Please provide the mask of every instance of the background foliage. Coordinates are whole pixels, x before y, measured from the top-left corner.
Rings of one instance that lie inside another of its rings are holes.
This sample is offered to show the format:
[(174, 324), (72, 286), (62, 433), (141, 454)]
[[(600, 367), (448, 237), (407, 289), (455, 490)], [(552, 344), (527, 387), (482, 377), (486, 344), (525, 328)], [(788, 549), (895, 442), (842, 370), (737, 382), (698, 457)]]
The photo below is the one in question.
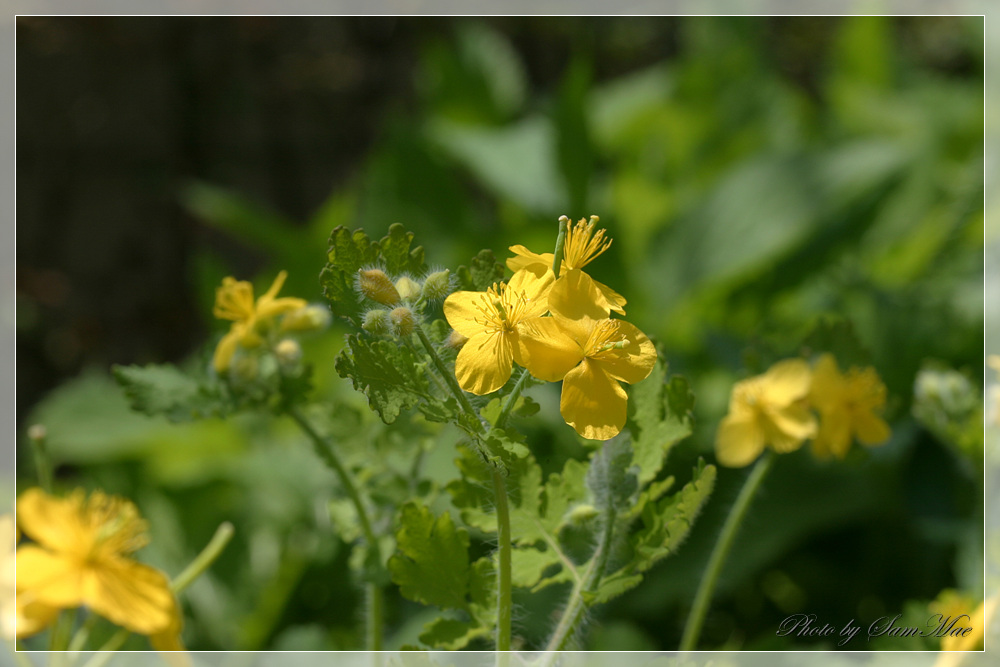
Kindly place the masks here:
[[(747, 649), (792, 648), (796, 639), (775, 637), (774, 628), (789, 613), (808, 612), (835, 623), (903, 613), (918, 619), (943, 587), (982, 590), (983, 137), (982, 18), (267, 19), (22, 18), (18, 19), (18, 412), (21, 425), (46, 424), (61, 486), (101, 487), (134, 498), (153, 526), (146, 560), (173, 574), (204, 544), (222, 519), (236, 524), (236, 538), (215, 568), (188, 593), (186, 642), (195, 649), (356, 649), (360, 591), (341, 574), (350, 555), (327, 508), (335, 484), (290, 424), (261, 415), (177, 425), (131, 413), (107, 371), (111, 363), (179, 361), (204, 365), (219, 328), (209, 314), (215, 287), (224, 275), (259, 276), (258, 290), (282, 267), (291, 273), (284, 293), (320, 301), (318, 277), (330, 231), (340, 223), (381, 238), (392, 222), (403, 222), (425, 248), (428, 265), (455, 268), (484, 248), (551, 246), (557, 216), (599, 214), (616, 241), (594, 272), (629, 298), (629, 319), (659, 342), (672, 372), (685, 374), (695, 395), (693, 435), (675, 448), (668, 471), (684, 483), (699, 456), (711, 459), (714, 430), (734, 381), (802, 350), (832, 350), (842, 361), (875, 364), (888, 386), (893, 439), (881, 449), (853, 452), (845, 463), (816, 463), (805, 450), (781, 459), (758, 497), (727, 566), (703, 635), (704, 645)], [(603, 607), (587, 639), (589, 649), (673, 649), (714, 535), (745, 474), (723, 469), (707, 508), (678, 554), (652, 569), (643, 585)], [(385, 427), (333, 367), (345, 328), (307, 342), (318, 392), (342, 406), (331, 419), (346, 458), (406, 459), (416, 431), (440, 487), (455, 476), (455, 434), (401, 420)], [(529, 444), (543, 466), (547, 452), (578, 452), (581, 445), (559, 418), (554, 386), (529, 391), (542, 408), (529, 424)], [(414, 642), (428, 616), (397, 594), (389, 603), (389, 646)], [(546, 604), (520, 607), (519, 627), (530, 647), (552, 629)], [(19, 457), (19, 488), (33, 483), (29, 456)], [(923, 648), (914, 640), (887, 640), (871, 648)]]

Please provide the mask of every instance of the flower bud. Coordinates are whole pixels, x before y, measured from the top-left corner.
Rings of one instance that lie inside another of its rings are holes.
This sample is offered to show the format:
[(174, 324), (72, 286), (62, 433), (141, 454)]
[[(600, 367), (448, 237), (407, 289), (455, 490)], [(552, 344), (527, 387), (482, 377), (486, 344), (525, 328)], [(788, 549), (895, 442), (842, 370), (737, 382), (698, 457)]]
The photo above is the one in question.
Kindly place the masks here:
[(29, 438), (34, 441), (44, 441), (47, 436), (47, 430), (45, 426), (41, 424), (34, 424), (28, 428), (27, 434)]
[(452, 330), (445, 342), (445, 345), (450, 348), (458, 350), (462, 348), (469, 339), (458, 331)]
[(291, 368), (297, 365), (302, 357), (302, 349), (300, 344), (295, 339), (287, 338), (282, 340), (275, 346), (274, 351), (275, 355), (282, 366), (286, 368)]
[(567, 517), (568, 522), (575, 525), (579, 525), (597, 516), (599, 512), (594, 505), (584, 504), (575, 506), (569, 513)]
[(315, 304), (311, 304), (286, 314), (282, 320), (281, 331), (319, 331), (328, 327), (331, 320), (331, 313), (327, 307)]
[(358, 269), (358, 289), (363, 296), (376, 302), (388, 306), (397, 304), (400, 300), (400, 296), (390, 279), (381, 269)]
[(407, 276), (403, 276), (396, 281), (395, 288), (402, 299), (413, 300), (419, 297), (421, 293), (421, 285)]
[(248, 384), (253, 382), (257, 379), (259, 372), (259, 366), (257, 356), (244, 355), (240, 356), (231, 363), (229, 371), (231, 380), (239, 384)]
[(391, 333), (393, 329), (393, 322), (388, 311), (381, 309), (377, 309), (366, 312), (363, 319), (362, 328), (370, 333), (377, 335), (387, 335)]
[(426, 301), (432, 301), (442, 299), (448, 295), (450, 291), (450, 271), (447, 269), (430, 274), (423, 284), (422, 295)]
[(399, 307), (390, 312), (390, 316), (393, 326), (394, 333), (399, 336), (406, 336), (410, 334), (414, 331), (416, 323), (413, 312), (408, 307)]

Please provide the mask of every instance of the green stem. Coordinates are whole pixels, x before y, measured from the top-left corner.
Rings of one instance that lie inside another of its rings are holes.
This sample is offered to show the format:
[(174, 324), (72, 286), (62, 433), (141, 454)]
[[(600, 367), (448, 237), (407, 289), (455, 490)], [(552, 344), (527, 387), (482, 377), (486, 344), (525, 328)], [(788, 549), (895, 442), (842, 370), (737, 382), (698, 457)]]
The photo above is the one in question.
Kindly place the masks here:
[(512, 587), (511, 578), (511, 560), (512, 554), (510, 520), (505, 480), (499, 470), (493, 467), (492, 474), (498, 530), (498, 595), (496, 645), (496, 651), (511, 651)]
[(560, 216), (558, 223), (559, 225), (553, 260), (552, 271), (555, 277), (558, 278), (560, 273), (561, 265), (564, 253), (565, 238), (567, 233), (570, 220), (567, 216)]
[(234, 535), (234, 526), (228, 522), (223, 522), (219, 526), (208, 544), (180, 574), (171, 581), (171, 589), (174, 594), (180, 593), (209, 568), (214, 561), (219, 557)]
[(367, 631), (366, 644), (372, 652), (381, 650), (383, 639), (382, 619), (383, 615), (383, 594), (382, 587), (372, 581), (366, 584), (366, 623)]
[[(498, 567), (497, 578), (498, 584), (497, 609), (496, 650), (500, 652), (509, 651), (511, 646), (512, 589), (511, 582), (511, 534), (507, 492), (503, 474), (494, 466), (491, 470), (493, 480), (498, 531)], [(473, 420), (481, 437), (485, 436), (485, 429), (482, 421), (458, 383), (454, 373), (450, 372), (437, 354), (430, 340), (421, 327), (417, 325), (416, 332), (438, 371), (447, 383), (452, 393), (463, 409)], [(498, 666), (506, 664), (507, 658), (506, 653), (497, 653)], [(518, 386), (524, 378), (523, 374)]]
[(505, 425), (530, 375), (528, 368), (523, 368), (519, 377), (513, 388), (506, 398), (502, 406), (494, 428), (503, 428)]
[[(373, 560), (382, 566), (382, 560), (379, 550), (379, 545), (368, 512), (352, 477), (327, 439), (318, 433), (309, 421), (294, 407), (288, 407), (286, 412), (308, 437), (314, 446), (315, 452), (338, 477), (340, 482), (354, 506), (360, 522), (363, 535), (373, 554)], [(379, 614), (367, 614), (366, 622), (370, 624), (366, 633), (368, 640), (367, 650), (381, 650), (382, 631), (381, 626), (381, 603), (375, 607)]]
[[(54, 653), (58, 653), (66, 651), (70, 641), (76, 616), (76, 610), (63, 609), (59, 612), (50, 634), (49, 651)], [(57, 660), (58, 656), (53, 656), (55, 662), (61, 662), (61, 659)]]
[(45, 492), (51, 494), (53, 489), (53, 477), (52, 468), (46, 445), (46, 430), (44, 426), (37, 424), (30, 427), (28, 431), (28, 435), (32, 449), (34, 462), (39, 485)]
[(467, 396), (458, 383), (454, 373), (449, 371), (437, 353), (431, 341), (421, 326), (417, 325), (415, 331), (422, 344), (429, 355), (435, 367), (462, 408), (479, 426), (480, 430), (483, 430), (482, 421), (479, 415), (471, 404)]
[(67, 650), (71, 652), (77, 652), (83, 649), (89, 637), (99, 618), (95, 613), (89, 611), (86, 621), (83, 623), (70, 642)]
[(717, 580), (734, 539), (749, 507), (750, 502), (773, 463), (775, 455), (769, 450), (757, 463), (746, 480), (721, 530), (698, 588), (693, 605), (685, 626), (680, 646), (680, 651), (691, 651), (695, 649)]
[(584, 592), (592, 592), (597, 588), (604, 573), (611, 550), (612, 541), (617, 513), (612, 506), (605, 513), (603, 529), (600, 542), (583, 577), (574, 585), (561, 618), (545, 650), (550, 657), (546, 664), (550, 665), (558, 658), (558, 651), (567, 650), (583, 617), (587, 607), (584, 597)]

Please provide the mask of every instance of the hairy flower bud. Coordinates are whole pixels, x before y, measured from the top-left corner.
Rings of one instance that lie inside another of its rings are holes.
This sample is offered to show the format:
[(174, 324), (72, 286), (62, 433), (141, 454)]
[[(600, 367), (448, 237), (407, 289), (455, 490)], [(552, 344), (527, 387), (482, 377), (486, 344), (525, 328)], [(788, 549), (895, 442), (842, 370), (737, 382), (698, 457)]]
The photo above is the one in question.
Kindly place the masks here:
[(281, 323), (281, 331), (319, 331), (328, 327), (331, 320), (331, 313), (327, 307), (315, 304), (311, 304), (286, 314)]
[(399, 303), (400, 295), (388, 276), (380, 269), (358, 269), (358, 289), (363, 296), (383, 305), (390, 306)]
[(286, 368), (290, 368), (296, 366), (302, 358), (302, 349), (300, 344), (295, 339), (287, 338), (282, 340), (275, 346), (274, 351), (279, 363)]
[(401, 298), (409, 300), (413, 300), (420, 296), (421, 292), (421, 285), (407, 276), (403, 276), (396, 281), (395, 287)]
[(452, 330), (445, 342), (446, 346), (453, 349), (458, 350), (462, 348), (469, 339), (458, 331)]
[(413, 313), (408, 307), (399, 307), (391, 311), (390, 315), (393, 325), (394, 333), (399, 336), (406, 336), (412, 333), (415, 329), (416, 321)]
[(446, 269), (430, 274), (423, 284), (422, 295), (426, 301), (432, 301), (442, 299), (450, 293), (450, 271)]
[(239, 384), (248, 384), (257, 380), (259, 373), (259, 364), (256, 356), (244, 355), (237, 358), (230, 366), (230, 378), (235, 382)]
[(387, 335), (391, 333), (393, 329), (393, 322), (388, 311), (381, 309), (377, 309), (366, 312), (363, 319), (362, 328), (370, 333), (377, 335)]

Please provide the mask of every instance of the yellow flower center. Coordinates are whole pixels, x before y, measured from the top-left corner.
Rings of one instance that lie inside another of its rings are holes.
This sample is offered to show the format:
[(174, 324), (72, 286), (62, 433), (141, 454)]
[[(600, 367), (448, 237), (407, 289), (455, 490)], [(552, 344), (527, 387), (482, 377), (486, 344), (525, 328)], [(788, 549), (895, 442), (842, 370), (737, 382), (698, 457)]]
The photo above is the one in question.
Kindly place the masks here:
[(146, 545), (148, 541), (146, 522), (141, 519), (135, 506), (130, 501), (116, 497), (110, 497), (100, 492), (94, 492), (84, 505), (80, 498), (79, 510), (80, 524), (83, 529), (84, 535), (81, 546), (86, 545), (84, 559), (90, 563), (104, 558), (128, 555)]
[(217, 318), (238, 321), (246, 321), (254, 317), (255, 309), (252, 284), (247, 281), (237, 281), (231, 277), (226, 277), (221, 287), (217, 289), (215, 306), (213, 313)]
[(512, 292), (505, 283), (496, 283), (480, 296), (476, 308), (481, 315), (474, 320), (488, 333), (509, 333), (513, 332), (527, 309), (530, 299), (522, 292)]
[(599, 220), (599, 216), (591, 216), (589, 222), (581, 220), (572, 226), (568, 226), (565, 240), (563, 261), (567, 270), (579, 269), (587, 265), (610, 247), (612, 240), (605, 237), (606, 229), (595, 230), (595, 226)]
[(584, 356), (591, 358), (596, 358), (610, 351), (625, 349), (630, 343), (620, 331), (620, 321), (607, 319), (598, 323), (591, 332), (584, 346)]

